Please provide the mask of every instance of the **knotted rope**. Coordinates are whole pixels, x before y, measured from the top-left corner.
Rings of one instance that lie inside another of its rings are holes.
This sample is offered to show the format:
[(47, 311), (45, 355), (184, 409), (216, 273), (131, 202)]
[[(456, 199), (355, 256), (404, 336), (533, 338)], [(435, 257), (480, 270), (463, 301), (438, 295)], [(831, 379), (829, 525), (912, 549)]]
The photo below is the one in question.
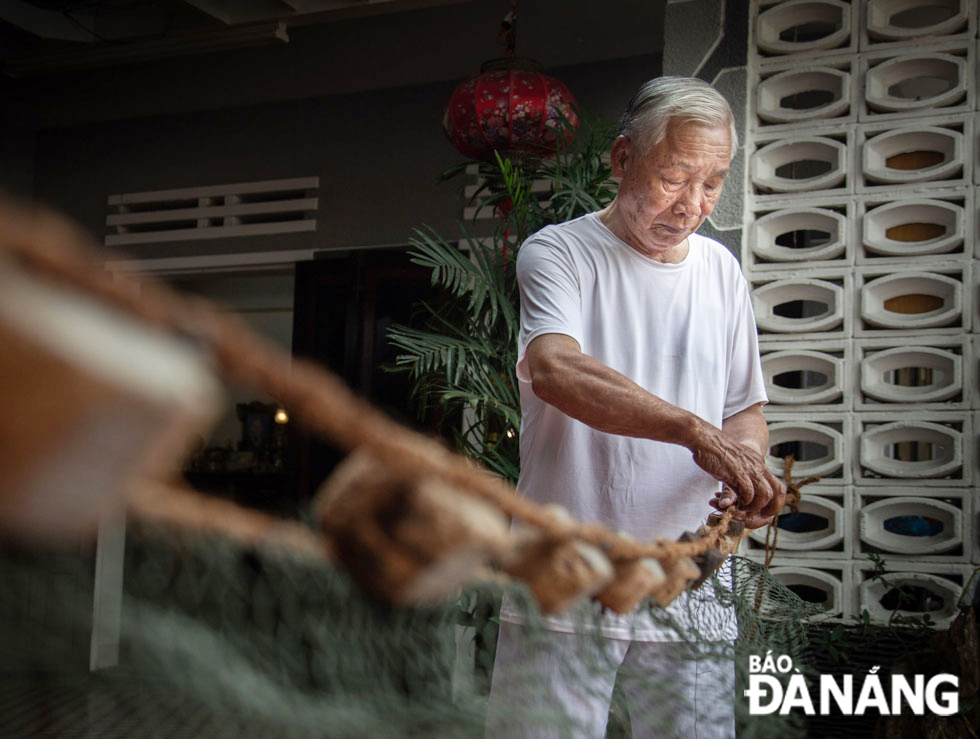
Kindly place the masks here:
[[(275, 398), (304, 426), (348, 450), (365, 450), (385, 465), (391, 474), (407, 481), (430, 477), (485, 501), (503, 513), (538, 530), (545, 540), (555, 543), (578, 541), (594, 546), (615, 564), (653, 558), (667, 568), (685, 558), (700, 557), (719, 548), (729, 555), (737, 545), (744, 528), (733, 519), (734, 507), (709, 517), (709, 525), (677, 542), (658, 538), (645, 543), (617, 534), (598, 524), (579, 522), (517, 496), (511, 486), (434, 441), (399, 425), (350, 390), (336, 375), (313, 363), (292, 357), (254, 333), (242, 322), (200, 298), (182, 296), (152, 279), (93, 269), (107, 257), (82, 231), (61, 217), (48, 213), (29, 214), (5, 207), (0, 208), (0, 253), (20, 263), (29, 271), (92, 296), (169, 333), (192, 340), (211, 356), (216, 374), (226, 382), (251, 387)], [(289, 524), (165, 484), (138, 484), (129, 502), (131, 509), (144, 516), (200, 529), (222, 530), (228, 535), (252, 541), (277, 540), (305, 553), (332, 553), (332, 544), (327, 539)], [(799, 488), (813, 480), (790, 486), (798, 501)], [(788, 460), (786, 474), (789, 481), (792, 463)]]
[[(798, 507), (802, 495), (801, 488), (809, 484), (817, 482), (822, 478), (818, 476), (810, 476), (799, 482), (794, 481), (792, 477), (792, 471), (795, 460), (794, 456), (790, 455), (784, 458), (784, 476), (787, 492), (784, 507), (788, 507), (794, 514), (799, 512)], [(766, 533), (764, 567), (769, 567), (775, 555), (779, 528), (777, 514), (767, 526)]]

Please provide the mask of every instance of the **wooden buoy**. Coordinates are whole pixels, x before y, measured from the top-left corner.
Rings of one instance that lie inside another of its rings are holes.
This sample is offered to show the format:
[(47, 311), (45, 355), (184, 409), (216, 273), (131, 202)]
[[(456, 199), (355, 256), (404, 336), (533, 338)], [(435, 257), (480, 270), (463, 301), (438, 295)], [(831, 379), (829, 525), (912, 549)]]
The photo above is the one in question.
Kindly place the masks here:
[(505, 564), (504, 569), (508, 574), (525, 582), (535, 597), (543, 613), (550, 614), (565, 610), (581, 600), (592, 596), (610, 581), (614, 573), (613, 567), (607, 558), (595, 547), (577, 540), (555, 542), (535, 531), (518, 541), (512, 558)]
[[(559, 612), (600, 591), (614, 576), (613, 564), (596, 547), (574, 539), (555, 539), (536, 529), (526, 528), (515, 531), (511, 552), (501, 565), (506, 573), (525, 582), (535, 597), (542, 612), (548, 614)], [(544, 508), (558, 526), (574, 523), (572, 516), (562, 506), (553, 504)]]
[[(745, 529), (744, 522), (733, 518), (728, 521), (725, 532), (717, 538), (716, 548), (726, 557), (736, 552)], [(707, 524), (700, 526), (697, 532), (699, 536), (705, 536), (712, 533), (722, 522), (721, 514), (714, 514), (708, 518)]]
[(667, 578), (663, 568), (657, 560), (652, 558), (644, 558), (614, 563), (614, 576), (612, 582), (595, 596), (602, 605), (618, 613), (629, 613), (658, 587), (665, 583)]
[[(700, 570), (697, 577), (690, 585), (691, 589), (698, 589), (725, 560), (725, 555), (715, 548), (710, 548), (691, 558)], [(678, 537), (678, 541), (684, 543), (697, 542), (709, 533), (704, 525), (695, 532), (685, 531)]]
[[(739, 537), (744, 533), (745, 527), (744, 521), (740, 519), (732, 518), (727, 522), (726, 535), (735, 537)], [(723, 514), (719, 513), (712, 513), (709, 516), (705, 525), (699, 528), (699, 535), (702, 531), (712, 529), (722, 525), (723, 520)]]
[(721, 553), (727, 557), (733, 554), (737, 551), (739, 544), (739, 538), (728, 536), (727, 535), (719, 537), (716, 547)]
[(691, 558), (683, 557), (674, 562), (666, 571), (666, 580), (660, 585), (655, 587), (650, 594), (660, 606), (667, 607), (683, 591), (700, 576), (701, 570)]
[(697, 579), (692, 583), (690, 587), (696, 590), (709, 578), (711, 574), (721, 566), (728, 557), (717, 548), (710, 548), (696, 558), (695, 562), (700, 569), (700, 573)]
[[(718, 536), (715, 547), (719, 551), (726, 557), (736, 552), (739, 544), (739, 537), (730, 535), (726, 532)], [(709, 525), (704, 525), (698, 528), (699, 536), (704, 536), (715, 533)]]
[(0, 535), (59, 543), (94, 537), (103, 512), (122, 508), (129, 483), (142, 479), (161, 480), (175, 477), (190, 439), (209, 425), (219, 408), (220, 389), (202, 352), (176, 337), (82, 293), (38, 277), (5, 260), (0, 260), (0, 467)]
[(362, 451), (354, 451), (334, 472), (316, 495), (315, 512), (324, 533), (331, 541), (334, 556), (344, 564), (362, 586), (383, 598), (398, 604), (416, 604), (434, 602), (449, 596), (492, 558), (500, 555), (508, 545), (509, 530), (506, 518), (496, 509), (472, 496), (429, 478), (405, 479), (392, 474), (381, 461)]

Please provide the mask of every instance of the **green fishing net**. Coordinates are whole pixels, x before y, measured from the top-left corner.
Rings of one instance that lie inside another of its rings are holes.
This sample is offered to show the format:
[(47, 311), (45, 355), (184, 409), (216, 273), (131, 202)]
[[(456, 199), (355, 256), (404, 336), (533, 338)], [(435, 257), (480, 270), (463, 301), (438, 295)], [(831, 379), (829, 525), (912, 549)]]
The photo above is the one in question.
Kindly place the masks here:
[[(91, 551), (52, 552), (5, 545), (0, 551), (0, 736), (417, 737), (478, 737), (484, 734), (500, 597), (506, 592), (524, 608), (530, 644), (542, 628), (533, 599), (522, 585), (483, 585), (465, 590), (457, 600), (426, 608), (395, 608), (366, 595), (344, 572), (287, 551), (247, 547), (223, 538), (189, 532), (177, 534), (131, 523), (127, 532), (119, 666), (93, 672), (87, 670), (94, 578)], [(710, 579), (703, 588), (736, 606), (740, 636), (734, 645), (705, 643), (698, 632), (704, 624), (672, 624), (683, 633), (678, 659), (735, 661), (737, 691), (741, 691), (749, 654), (788, 654), (799, 665), (804, 663), (805, 618), (813, 609), (751, 561), (733, 557), (733, 591)], [(557, 736), (572, 736), (574, 721), (548, 702), (534, 699), (535, 683), (528, 677), (529, 700), (507, 708), (511, 718), (553, 727)], [(799, 736), (802, 730), (789, 716), (746, 716), (743, 700), (736, 700), (738, 737)], [(629, 736), (628, 707), (620, 690), (615, 691), (607, 736)], [(669, 707), (673, 703), (670, 674), (649, 679), (649, 702)], [(595, 622), (582, 616), (577, 629), (581, 641), (596, 640)], [(609, 668), (587, 662), (576, 678), (588, 689), (591, 668)], [(665, 619), (664, 610), (648, 603), (653, 613)]]

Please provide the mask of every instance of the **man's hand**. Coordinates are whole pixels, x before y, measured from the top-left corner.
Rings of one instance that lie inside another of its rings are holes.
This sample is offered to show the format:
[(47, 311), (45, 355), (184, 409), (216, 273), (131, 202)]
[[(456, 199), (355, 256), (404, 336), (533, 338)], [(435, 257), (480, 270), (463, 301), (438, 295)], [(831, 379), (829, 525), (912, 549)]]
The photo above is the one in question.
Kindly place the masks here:
[(694, 461), (703, 469), (724, 484), (723, 490), (709, 502), (713, 507), (722, 510), (734, 504), (738, 505), (736, 517), (745, 521), (747, 528), (757, 528), (767, 524), (784, 506), (786, 491), (785, 485), (769, 471), (761, 454), (722, 431), (705, 424), (696, 443), (692, 447)]
[[(737, 506), (737, 497), (730, 487), (725, 486), (708, 503), (721, 512), (735, 504), (736, 506), (734, 517), (742, 521), (747, 529), (755, 529), (770, 524), (785, 500), (785, 491), (779, 497), (778, 507), (768, 505), (766, 509), (757, 513), (752, 513)], [(767, 509), (774, 509), (776, 513), (768, 513)]]

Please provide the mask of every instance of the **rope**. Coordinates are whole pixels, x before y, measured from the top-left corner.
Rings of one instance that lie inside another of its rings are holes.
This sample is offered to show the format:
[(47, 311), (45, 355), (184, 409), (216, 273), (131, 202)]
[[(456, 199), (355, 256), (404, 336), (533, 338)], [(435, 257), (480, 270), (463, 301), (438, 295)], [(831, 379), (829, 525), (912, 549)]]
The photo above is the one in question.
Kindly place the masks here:
[[(817, 476), (810, 476), (799, 482), (795, 482), (792, 477), (792, 470), (795, 460), (795, 456), (789, 455), (784, 458), (784, 475), (787, 492), (784, 507), (789, 507), (792, 513), (798, 513), (798, 505), (802, 497), (801, 488), (811, 483), (818, 482), (821, 478)], [(778, 523), (779, 513), (773, 519), (767, 526), (766, 533), (764, 567), (769, 567), (775, 555), (779, 528)]]
[[(549, 541), (560, 542), (576, 539), (599, 548), (612, 562), (654, 558), (668, 565), (686, 557), (697, 557), (716, 547), (728, 531), (735, 509), (708, 517), (713, 526), (691, 541), (670, 542), (661, 537), (644, 543), (614, 533), (599, 524), (578, 522), (558, 515), (519, 496), (505, 483), (433, 440), (400, 426), (354, 393), (333, 373), (308, 361), (294, 358), (252, 332), (245, 324), (202, 299), (180, 295), (152, 279), (92, 269), (107, 258), (77, 226), (54, 214), (39, 211), (29, 215), (4, 205), (0, 211), (4, 231), (0, 250), (35, 272), (96, 297), (173, 334), (193, 340), (211, 355), (218, 375), (228, 383), (249, 386), (275, 397), (302, 425), (349, 450), (367, 449), (404, 480), (431, 476), (485, 500), (509, 516), (537, 528)], [(149, 516), (202, 529), (214, 528), (214, 520), (231, 520), (228, 532), (237, 537), (262, 539), (260, 531), (273, 531), (250, 512), (246, 517), (224, 506), (220, 515), (203, 515), (212, 506), (223, 506), (166, 486), (147, 486), (133, 494), (131, 506)], [(325, 544), (298, 533), (297, 527), (277, 530), (274, 538), (308, 554)], [(740, 526), (730, 538), (736, 544), (742, 533)], [(797, 490), (812, 478), (790, 489)]]

